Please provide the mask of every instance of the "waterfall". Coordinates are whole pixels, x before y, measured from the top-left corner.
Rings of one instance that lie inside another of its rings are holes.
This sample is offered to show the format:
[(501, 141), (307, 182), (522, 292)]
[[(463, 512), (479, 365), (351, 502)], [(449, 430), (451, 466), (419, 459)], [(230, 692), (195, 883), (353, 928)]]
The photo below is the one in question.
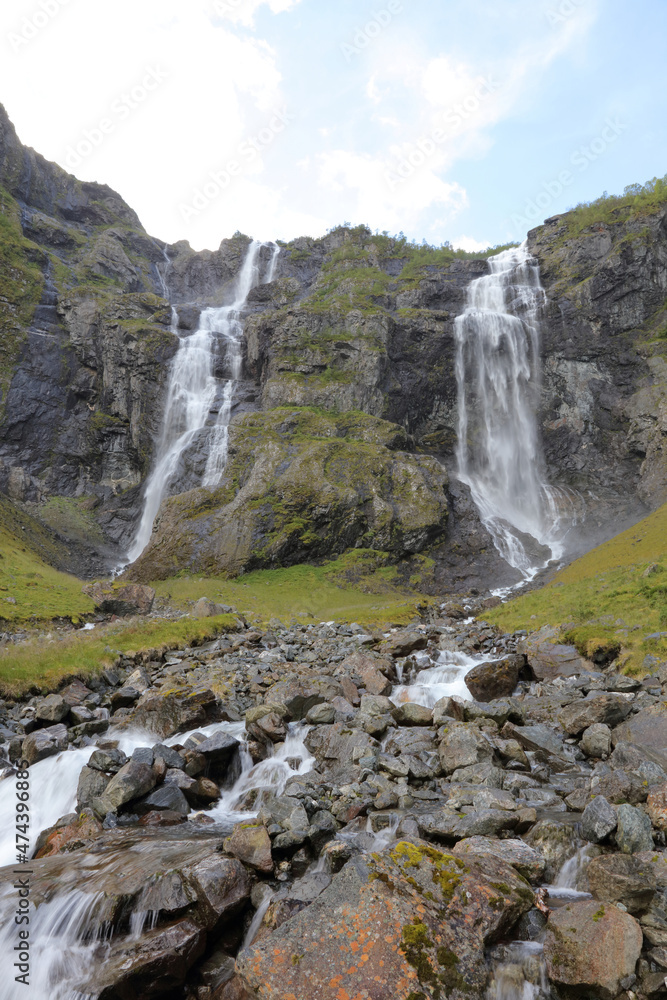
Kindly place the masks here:
[(458, 434), (457, 455), (459, 479), (469, 486), (482, 520), (502, 556), (528, 580), (550, 560), (561, 556), (559, 507), (563, 496), (545, 484), (536, 415), (540, 386), (540, 359), (539, 314), (547, 299), (540, 283), (539, 268), (524, 244), (489, 258), (490, 273), (469, 283), (465, 310), (455, 321), (458, 404)]
[[(232, 303), (219, 307), (209, 307), (202, 311), (197, 330), (190, 335), (180, 336), (176, 310), (172, 308), (171, 330), (181, 340), (172, 364), (160, 437), (157, 443), (153, 466), (146, 483), (142, 516), (126, 557), (125, 565), (136, 560), (149, 542), (155, 518), (185, 452), (202, 432), (208, 432), (207, 450), (208, 455), (201, 485), (211, 487), (217, 485), (226, 464), (229, 426), (235, 385), (241, 375), (243, 326), (241, 314), (251, 290), (258, 285), (272, 281), (280, 249), (277, 244), (264, 244), (254, 240), (249, 246), (242, 268), (236, 278)], [(225, 350), (230, 375), (222, 384), (215, 374), (215, 357), (220, 348)], [(260, 253), (265, 246), (271, 246), (272, 256), (262, 279)], [(217, 403), (217, 415), (212, 427), (209, 420)], [(167, 293), (166, 281), (158, 269)]]

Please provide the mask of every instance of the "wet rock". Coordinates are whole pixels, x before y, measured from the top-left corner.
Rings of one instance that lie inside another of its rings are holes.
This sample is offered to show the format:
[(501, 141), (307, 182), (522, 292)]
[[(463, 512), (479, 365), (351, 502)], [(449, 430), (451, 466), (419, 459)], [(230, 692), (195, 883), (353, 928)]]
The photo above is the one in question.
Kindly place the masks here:
[(90, 982), (81, 984), (80, 992), (93, 1000), (112, 1000), (116, 997), (139, 997), (158, 996), (181, 985), (184, 981), (188, 970), (205, 950), (206, 936), (205, 931), (190, 920), (181, 920), (167, 927), (160, 927), (144, 933), (138, 942), (128, 943), (121, 939), (111, 945), (103, 963), (95, 970), (94, 977)]
[(601, 723), (613, 728), (623, 721), (631, 711), (631, 703), (610, 693), (603, 693), (595, 696), (572, 702), (559, 713), (559, 720), (568, 734), (576, 736), (592, 725)]
[(130, 717), (133, 725), (155, 733), (163, 739), (180, 732), (200, 726), (206, 725), (208, 721), (214, 721), (211, 716), (215, 709), (216, 697), (209, 689), (187, 692), (181, 696), (174, 694), (163, 695), (147, 691), (140, 699)]
[(583, 902), (571, 903), (550, 912), (544, 949), (549, 977), (557, 984), (574, 988), (604, 1000), (610, 1000), (620, 992), (622, 981), (633, 974), (642, 948), (642, 931), (637, 921), (629, 914), (621, 911), (616, 906), (589, 900)]
[(251, 880), (246, 870), (239, 860), (226, 858), (214, 854), (191, 866), (183, 867), (183, 873), (187, 882), (195, 888), (199, 902), (200, 910), (208, 930), (214, 934), (233, 916), (242, 910), (250, 896)]
[(168, 810), (152, 810), (146, 813), (139, 818), (139, 825), (143, 827), (168, 827), (178, 825), (186, 821), (186, 816), (180, 812), (175, 812)]
[(393, 713), (393, 717), (399, 725), (412, 726), (431, 726), (433, 723), (433, 710), (412, 702), (406, 702), (400, 704)]
[(647, 802), (647, 811), (652, 824), (657, 830), (667, 831), (667, 784), (663, 784), (652, 788), (648, 795)]
[(544, 858), (546, 863), (545, 878), (547, 882), (554, 883), (564, 863), (576, 853), (577, 843), (575, 833), (570, 825), (545, 819), (539, 821), (525, 837), (527, 843), (538, 851)]
[(288, 888), (281, 889), (275, 894), (263, 921), (263, 929), (274, 930), (312, 904), (331, 883), (331, 875), (325, 872), (313, 872), (297, 880)]
[(123, 805), (148, 793), (156, 783), (156, 778), (152, 769), (146, 764), (130, 760), (110, 781), (101, 796), (95, 799), (92, 804), (95, 812), (101, 815), (116, 811)]
[(630, 914), (638, 914), (648, 909), (656, 890), (656, 879), (650, 865), (643, 864), (640, 859), (623, 854), (606, 854), (591, 859), (586, 872), (591, 892), (595, 898), (604, 902), (621, 902)]
[(373, 756), (379, 750), (379, 744), (373, 737), (359, 729), (352, 729), (345, 723), (336, 723), (329, 726), (321, 725), (310, 730), (305, 739), (305, 744), (310, 753), (320, 762), (330, 767), (357, 760), (367, 755)]
[(152, 748), (154, 760), (160, 758), (164, 761), (168, 768), (177, 769), (183, 769), (185, 762), (183, 756), (171, 747), (161, 744), (157, 744)]
[(433, 725), (438, 726), (449, 723), (452, 719), (462, 721), (464, 717), (464, 710), (463, 701), (447, 696), (437, 701), (433, 709)]
[(162, 811), (167, 810), (184, 816), (189, 813), (190, 807), (184, 794), (176, 785), (165, 783), (145, 797), (133, 803), (132, 811), (141, 816), (145, 813), (153, 811)]
[(518, 682), (520, 673), (524, 665), (524, 657), (519, 655), (513, 655), (503, 659), (475, 666), (465, 675), (465, 684), (475, 700), (481, 702), (486, 702), (511, 695), (516, 687)]
[(216, 732), (211, 737), (204, 739), (197, 747), (197, 753), (203, 756), (206, 762), (213, 764), (219, 769), (227, 765), (239, 746), (239, 741), (227, 733), (223, 732)]
[(117, 615), (121, 617), (139, 614), (148, 614), (152, 609), (155, 598), (155, 592), (152, 588), (138, 584), (132, 584), (106, 583), (98, 581), (83, 587), (83, 593), (94, 601), (96, 608), (104, 614)]
[(225, 840), (225, 851), (231, 854), (257, 871), (267, 874), (273, 872), (273, 861), (271, 851), (271, 842), (265, 827), (259, 824), (243, 823), (236, 826), (231, 836)]
[(57, 694), (51, 694), (39, 701), (36, 707), (35, 715), (37, 719), (43, 722), (49, 722), (58, 723), (65, 719), (70, 711), (70, 706), (65, 702), (64, 698)]
[(325, 702), (330, 703), (334, 697), (343, 696), (343, 690), (340, 684), (331, 677), (324, 675), (317, 675), (309, 678), (280, 681), (266, 691), (265, 703), (280, 703), (286, 706), (292, 719), (297, 720), (303, 719), (311, 708), (318, 704)]
[(603, 840), (616, 829), (617, 821), (616, 811), (603, 795), (596, 795), (584, 810), (582, 816), (582, 836), (591, 843), (597, 843)]
[(77, 812), (91, 806), (95, 800), (103, 794), (111, 779), (111, 776), (89, 766), (84, 766), (79, 776), (77, 790)]
[(118, 770), (127, 763), (127, 757), (124, 752), (118, 749), (105, 750), (99, 749), (94, 751), (88, 761), (87, 767), (101, 772), (112, 773), (117, 773)]
[(23, 740), (22, 756), (30, 765), (60, 752), (67, 748), (68, 738), (67, 729), (62, 723), (32, 732)]
[(460, 841), (454, 847), (452, 853), (457, 856), (472, 854), (477, 856), (488, 855), (499, 858), (512, 866), (521, 875), (532, 883), (538, 884), (543, 880), (546, 864), (544, 857), (537, 851), (519, 839), (505, 839), (501, 840), (478, 836), (474, 836)]
[(285, 740), (287, 733), (287, 729), (284, 721), (276, 712), (270, 712), (261, 716), (257, 721), (251, 722), (246, 721), (246, 728), (250, 736), (254, 739), (260, 742), (281, 743)]
[(622, 804), (617, 807), (617, 821), (616, 840), (619, 850), (627, 854), (632, 854), (644, 851), (650, 850), (653, 845), (653, 840), (651, 832), (651, 822), (647, 814), (637, 808), (627, 804)]
[(40, 836), (36, 845), (35, 854), (36, 859), (45, 858), (64, 850), (71, 851), (88, 845), (102, 835), (103, 830), (102, 825), (95, 817), (92, 810), (86, 809), (72, 822), (62, 826), (58, 823), (51, 831), (44, 831)]
[(428, 644), (428, 638), (424, 633), (405, 630), (394, 633), (387, 639), (381, 643), (379, 649), (380, 653), (385, 653), (395, 658), (404, 657), (415, 651), (425, 649)]
[(332, 838), (336, 836), (338, 829), (338, 825), (332, 813), (327, 810), (318, 810), (312, 815), (308, 829), (308, 839), (314, 852), (319, 855), (323, 848)]
[(608, 757), (611, 751), (611, 731), (608, 725), (601, 723), (594, 723), (584, 730), (581, 739), (580, 748), (587, 757), (602, 759)]
[(433, 995), (443, 990), (454, 1000), (483, 993), (488, 977), (483, 948), (510, 927), (532, 903), (532, 893), (512, 868), (498, 859), (454, 858), (424, 844), (402, 842), (378, 855), (353, 858), (308, 908), (294, 916), (237, 958), (237, 968), (247, 990), (263, 1000), (282, 1000), (289, 995), (295, 1000), (338, 1000), (345, 995), (383, 998)]

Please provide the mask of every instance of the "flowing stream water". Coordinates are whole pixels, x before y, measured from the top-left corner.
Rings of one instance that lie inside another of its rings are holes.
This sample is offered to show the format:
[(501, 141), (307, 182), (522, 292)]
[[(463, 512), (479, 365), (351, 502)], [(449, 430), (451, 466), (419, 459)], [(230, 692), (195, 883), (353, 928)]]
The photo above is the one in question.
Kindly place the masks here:
[[(234, 284), (232, 301), (224, 306), (206, 308), (201, 313), (198, 328), (193, 334), (180, 336), (176, 310), (172, 308), (171, 331), (179, 337), (180, 344), (172, 363), (161, 432), (155, 451), (153, 466), (146, 482), (142, 515), (136, 533), (127, 553), (124, 566), (136, 560), (149, 542), (155, 518), (185, 453), (202, 433), (207, 433), (207, 460), (201, 482), (202, 486), (215, 487), (219, 481), (226, 463), (228, 446), (228, 432), (235, 386), (241, 375), (243, 327), (242, 316), (250, 291), (257, 286), (273, 280), (280, 247), (253, 240), (249, 245), (244, 262)], [(229, 377), (221, 381), (215, 374), (216, 358), (224, 351)], [(262, 275), (261, 250), (266, 247), (271, 247), (271, 258)], [(159, 271), (165, 297), (169, 298), (166, 277)], [(216, 418), (211, 423), (211, 415), (217, 410)]]
[(547, 301), (539, 278), (539, 268), (524, 244), (489, 258), (489, 274), (472, 281), (468, 287), (466, 309), (455, 321), (458, 404), (458, 433), (457, 456), (459, 478), (468, 485), (483, 521), (501, 555), (528, 580), (549, 562), (562, 556), (563, 509), (568, 503), (567, 491), (552, 488), (546, 483), (536, 415), (540, 389), (540, 313)]

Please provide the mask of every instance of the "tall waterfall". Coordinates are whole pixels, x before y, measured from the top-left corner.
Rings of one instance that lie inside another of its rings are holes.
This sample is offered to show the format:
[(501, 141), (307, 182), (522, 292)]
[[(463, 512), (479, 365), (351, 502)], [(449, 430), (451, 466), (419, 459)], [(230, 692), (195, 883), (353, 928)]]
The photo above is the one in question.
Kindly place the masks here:
[(548, 561), (543, 546), (547, 546), (553, 559), (561, 556), (559, 492), (545, 484), (536, 416), (540, 384), (539, 313), (547, 300), (539, 279), (539, 268), (524, 244), (489, 258), (490, 273), (469, 283), (465, 311), (454, 321), (457, 346), (456, 371), (458, 394), (458, 435), (457, 454), (459, 478), (468, 485), (483, 521), (504, 559), (529, 579)]
[[(201, 313), (198, 329), (190, 335), (180, 336), (176, 311), (172, 309), (172, 330), (180, 339), (180, 345), (172, 363), (161, 434), (157, 444), (153, 467), (146, 483), (142, 516), (136, 534), (127, 554), (126, 565), (137, 559), (150, 540), (154, 521), (184, 453), (202, 432), (208, 433), (207, 449), (208, 455), (201, 485), (211, 487), (217, 484), (224, 469), (227, 457), (228, 431), (235, 385), (241, 374), (243, 328), (241, 314), (251, 290), (258, 285), (272, 281), (280, 249), (278, 245), (253, 241), (249, 246), (242, 268), (236, 278), (232, 302), (224, 306), (206, 308)], [(224, 348), (230, 376), (223, 382), (215, 376), (215, 358), (220, 348)], [(263, 277), (261, 273), (261, 249), (271, 246), (273, 254)], [(210, 417), (217, 403), (217, 415), (211, 427)]]

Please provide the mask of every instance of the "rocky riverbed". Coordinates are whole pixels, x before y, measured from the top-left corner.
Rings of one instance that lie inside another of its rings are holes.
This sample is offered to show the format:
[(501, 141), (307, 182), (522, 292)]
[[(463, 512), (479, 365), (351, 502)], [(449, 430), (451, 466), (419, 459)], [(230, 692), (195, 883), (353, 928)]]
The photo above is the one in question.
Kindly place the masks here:
[(667, 970), (667, 717), (662, 700), (667, 664), (655, 664), (642, 682), (616, 672), (612, 650), (594, 663), (538, 634), (502, 635), (484, 622), (482, 606), (447, 604), (428, 622), (370, 633), (355, 624), (249, 627), (239, 619), (238, 630), (196, 649), (125, 657), (86, 685), (76, 679), (56, 693), (0, 707), (5, 760), (0, 792), (3, 822), (0, 891), (3, 947), (13, 948), (15, 767), (22, 758), (31, 765), (33, 986), (41, 998), (177, 998), (205, 1000), (471, 997), (652, 997), (664, 993)]

